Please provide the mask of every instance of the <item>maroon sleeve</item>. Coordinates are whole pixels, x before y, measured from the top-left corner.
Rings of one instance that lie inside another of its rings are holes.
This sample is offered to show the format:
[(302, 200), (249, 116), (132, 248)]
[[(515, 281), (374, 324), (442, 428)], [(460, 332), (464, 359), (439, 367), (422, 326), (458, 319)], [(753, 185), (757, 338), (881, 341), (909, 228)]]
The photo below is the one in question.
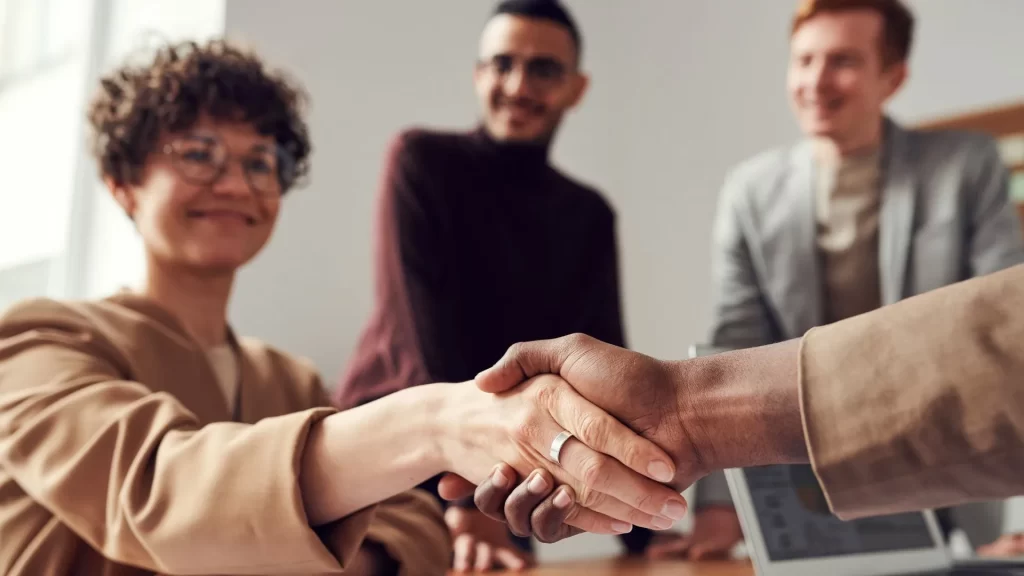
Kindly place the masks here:
[(448, 286), (447, 263), (440, 256), (448, 253), (444, 245), (444, 211), (423, 167), (423, 147), (427, 145), (416, 133), (404, 133), (395, 139), (389, 147), (377, 204), (374, 241), (375, 309), (335, 394), (335, 399), (341, 408), (347, 408), (368, 402), (405, 388), (433, 381), (438, 371), (437, 364), (461, 360), (456, 355), (444, 352), (459, 349), (455, 341), (454, 324), (449, 321), (454, 296)]

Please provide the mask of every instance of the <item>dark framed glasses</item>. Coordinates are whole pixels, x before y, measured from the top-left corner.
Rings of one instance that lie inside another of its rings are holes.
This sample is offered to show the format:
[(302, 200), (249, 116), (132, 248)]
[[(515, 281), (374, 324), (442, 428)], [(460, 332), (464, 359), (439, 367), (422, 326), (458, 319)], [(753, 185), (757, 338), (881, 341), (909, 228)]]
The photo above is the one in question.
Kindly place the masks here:
[[(163, 151), (171, 160), (171, 165), (178, 175), (191, 184), (203, 186), (213, 184), (224, 174), (233, 158), (224, 143), (217, 136), (201, 134), (187, 134), (176, 138), (164, 146)], [(243, 155), (236, 157), (242, 168), (244, 177), (252, 192), (259, 196), (280, 196), (283, 192), (283, 182), (289, 182), (293, 180), (295, 162), (291, 155), (285, 150), (277, 146), (268, 146), (260, 144)]]
[(498, 54), (479, 62), (479, 66), (488, 70), (502, 80), (518, 68), (522, 68), (522, 73), (527, 83), (539, 90), (547, 90), (557, 87), (566, 77), (569, 71), (566, 65), (553, 57), (543, 56), (523, 59), (509, 54)]

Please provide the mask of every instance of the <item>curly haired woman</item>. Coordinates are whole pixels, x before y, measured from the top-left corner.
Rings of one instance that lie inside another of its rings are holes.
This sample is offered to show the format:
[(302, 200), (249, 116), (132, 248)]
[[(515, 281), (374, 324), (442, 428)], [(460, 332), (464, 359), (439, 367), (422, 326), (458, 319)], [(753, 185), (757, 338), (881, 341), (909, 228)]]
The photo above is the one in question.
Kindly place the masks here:
[[(421, 386), (344, 413), (331, 410), (317, 374), (308, 363), (253, 340), (237, 337), (227, 322), (227, 307), (236, 272), (262, 249), (271, 235), (285, 193), (307, 172), (310, 147), (299, 88), (266, 68), (256, 56), (220, 41), (165, 46), (146, 66), (125, 66), (104, 78), (89, 112), (95, 155), (106, 187), (137, 228), (146, 253), (146, 277), (140, 289), (97, 301), (31, 300), (14, 305), (0, 320), (0, 573), (12, 575), (85, 574), (212, 574), (355, 573), (443, 574), (450, 564), (450, 544), (438, 505), (411, 487), (445, 470), (477, 483), (507, 468), (493, 466), (504, 461), (522, 476), (539, 467), (573, 487), (571, 523), (608, 534), (629, 529), (622, 521), (644, 525), (678, 493), (636, 473), (655, 460), (672, 463), (662, 451), (633, 435), (555, 378), (533, 381), (511, 393), (489, 396), (469, 383)], [(577, 440), (566, 446), (577, 465), (554, 466), (539, 456), (562, 428), (584, 437), (573, 421), (577, 418), (606, 426), (623, 449), (596, 471), (591, 449)], [(583, 465), (609, 486), (587, 485)]]

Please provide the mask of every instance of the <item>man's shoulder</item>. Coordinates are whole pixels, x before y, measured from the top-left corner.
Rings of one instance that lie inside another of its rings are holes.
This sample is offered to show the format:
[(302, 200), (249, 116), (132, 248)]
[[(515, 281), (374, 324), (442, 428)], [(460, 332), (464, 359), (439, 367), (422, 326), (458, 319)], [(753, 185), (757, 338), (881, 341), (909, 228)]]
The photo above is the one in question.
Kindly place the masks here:
[(794, 147), (788, 146), (765, 150), (738, 163), (728, 172), (727, 179), (734, 182), (762, 182), (768, 179), (772, 179), (786, 172), (790, 164), (790, 160)]
[(583, 182), (569, 175), (558, 169), (554, 169), (555, 174), (562, 184), (559, 188), (574, 202), (594, 216), (609, 219), (615, 219), (615, 210), (605, 194), (594, 186)]
[(902, 129), (908, 145), (908, 152), (927, 165), (937, 165), (964, 164), (998, 156), (998, 147), (995, 139), (989, 134), (974, 131), (957, 129)]
[(742, 198), (755, 201), (759, 196), (769, 203), (774, 192), (779, 189), (779, 183), (785, 179), (791, 168), (794, 155), (802, 144), (797, 144), (763, 151), (737, 164), (728, 171), (724, 180), (721, 201), (731, 204), (737, 202)]
[(472, 136), (465, 132), (435, 130), (422, 127), (411, 127), (398, 132), (392, 139), (389, 147), (393, 155), (406, 157), (412, 160), (421, 161), (425, 158), (440, 158), (451, 161), (454, 155), (465, 155), (471, 147)]

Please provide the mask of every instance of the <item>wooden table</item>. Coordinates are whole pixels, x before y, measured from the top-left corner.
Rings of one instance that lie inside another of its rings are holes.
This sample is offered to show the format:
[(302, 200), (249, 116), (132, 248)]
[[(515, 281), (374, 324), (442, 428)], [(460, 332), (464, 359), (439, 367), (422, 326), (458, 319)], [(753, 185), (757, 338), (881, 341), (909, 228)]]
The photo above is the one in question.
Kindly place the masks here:
[(693, 563), (682, 561), (652, 561), (609, 559), (597, 561), (546, 564), (535, 569), (514, 573), (526, 576), (643, 576), (753, 576), (753, 569), (749, 562), (709, 562)]

